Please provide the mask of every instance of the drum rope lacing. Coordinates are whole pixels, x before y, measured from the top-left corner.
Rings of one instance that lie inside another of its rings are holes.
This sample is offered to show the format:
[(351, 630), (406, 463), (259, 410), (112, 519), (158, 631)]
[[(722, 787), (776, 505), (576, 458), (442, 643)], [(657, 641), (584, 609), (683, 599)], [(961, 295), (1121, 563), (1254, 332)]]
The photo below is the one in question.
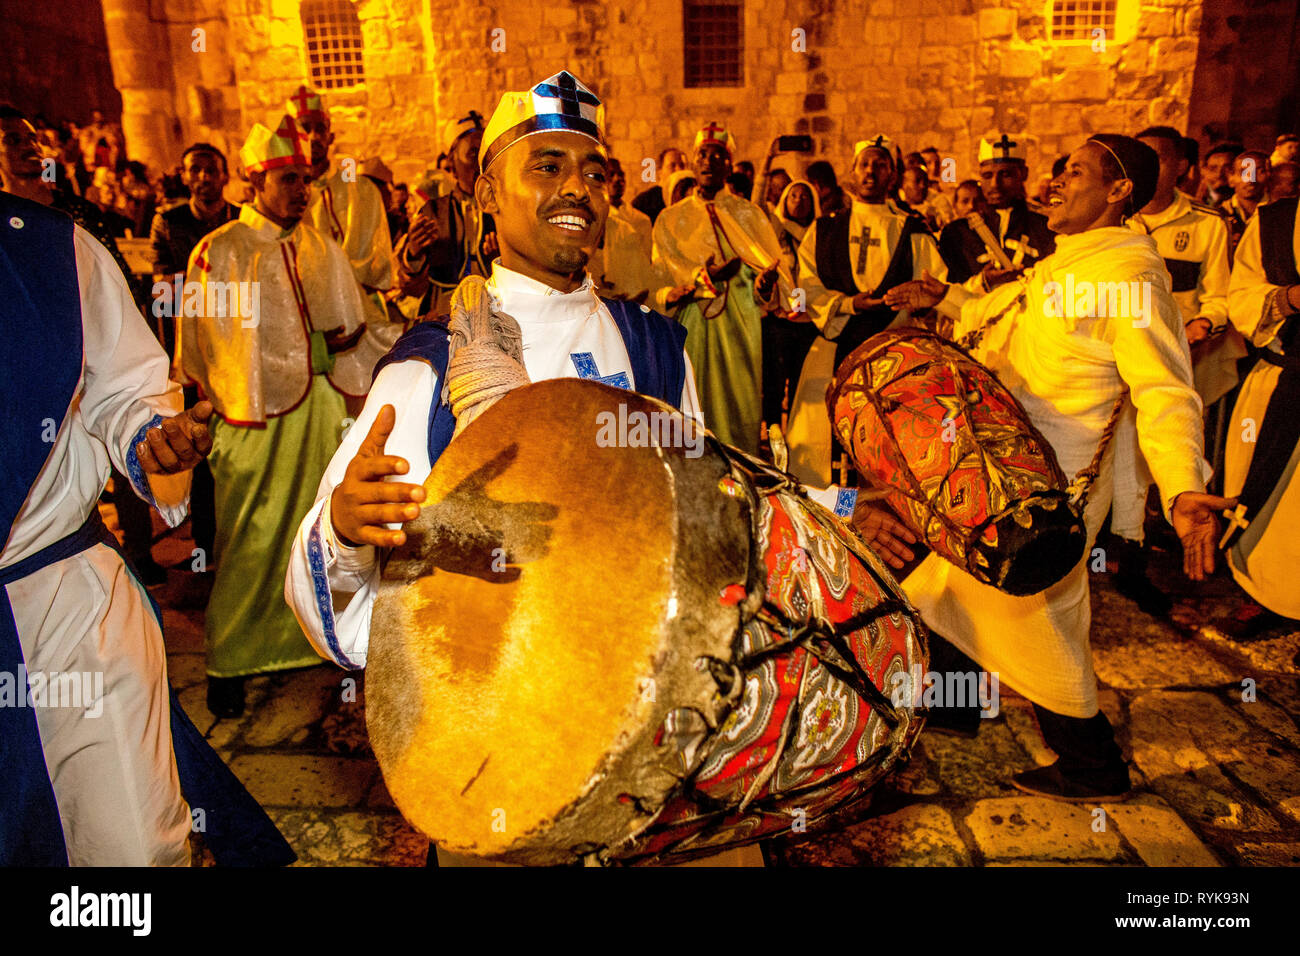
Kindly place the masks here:
[[(679, 798), (690, 800), (708, 822), (682, 839), (659, 850), (655, 858), (702, 843), (733, 816), (747, 811), (774, 812), (778, 805), (803, 796), (815, 796), (851, 777), (867, 777), (898, 759), (905, 737), (916, 726), (916, 718), (905, 719), (861, 666), (848, 643), (848, 637), (882, 617), (902, 614), (910, 618), (919, 651), (924, 652), (927, 632), (918, 614), (894, 594), (896, 589), (883, 578), (874, 556), (855, 543), (839, 522), (814, 504), (806, 512), (845, 549), (858, 556), (882, 595), (892, 595), (873, 608), (833, 625), (811, 616), (805, 621), (791, 620), (766, 601), (766, 569), (756, 558), (756, 548), (750, 548), (744, 608), (756, 594), (757, 610), (746, 619), (743, 611), (733, 639), (733, 650), (750, 622), (759, 621), (787, 639), (725, 661), (712, 657), (702, 657), (722, 696), (712, 716), (692, 707), (708, 730), (696, 747), (694, 764), (662, 799), (652, 802), (629, 794), (635, 808), (651, 818), (629, 842), (635, 845), (651, 835), (657, 815)], [(757, 796), (778, 769), (803, 708), (807, 678), (813, 658), (868, 706), (889, 726), (892, 747), (882, 746), (849, 769), (825, 775), (807, 784), (761, 798)], [(737, 806), (710, 796), (697, 788), (696, 779), (711, 755), (711, 746), (744, 691), (745, 673), (769, 658), (802, 646), (806, 653), (797, 691), (786, 713), (776, 745)], [(810, 501), (799, 482), (722, 443), (709, 433), (707, 440), (728, 463), (748, 499), (752, 542), (760, 541), (760, 499), (783, 491), (805, 502)], [(573, 847), (574, 854), (589, 863), (608, 864), (607, 848)], [(859, 803), (871, 791), (864, 785), (862, 792), (831, 808), (824, 816), (842, 813)]]
[(482, 276), (468, 276), (457, 285), (452, 301), (446, 378), (442, 398), (449, 405), (456, 420), (455, 435), (459, 435), (471, 422), (512, 389), (531, 383), (522, 359), (522, 333), (515, 319), (495, 307)]

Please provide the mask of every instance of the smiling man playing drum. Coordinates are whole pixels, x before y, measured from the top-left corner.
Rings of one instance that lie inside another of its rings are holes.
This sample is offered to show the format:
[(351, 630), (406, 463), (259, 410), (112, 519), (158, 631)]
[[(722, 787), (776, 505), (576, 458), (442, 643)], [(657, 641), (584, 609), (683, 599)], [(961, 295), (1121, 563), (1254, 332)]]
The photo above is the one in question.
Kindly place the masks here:
[[(1039, 262), (1020, 280), (981, 297), (927, 278), (894, 289), (885, 296), (891, 308), (934, 308), (955, 321), (954, 338), (984, 330), (972, 354), (998, 375), (1054, 449), (1066, 475), (1085, 468), (1115, 430), (1084, 512), (1090, 550), (1115, 488), (1134, 483), (1136, 448), (1145, 455), (1173, 525), (1184, 546), (1184, 571), (1198, 581), (1213, 569), (1216, 512), (1228, 503), (1205, 493), (1200, 402), (1192, 385), (1189, 351), (1164, 265), (1151, 238), (1127, 231), (1123, 220), (1149, 201), (1157, 184), (1158, 160), (1151, 148), (1125, 136), (1098, 134), (1070, 155), (1065, 171), (1051, 184), (1048, 224), (1058, 237), (1054, 254)], [(1002, 593), (932, 553), (904, 582), (904, 589), (933, 629), (1033, 702), (1043, 736), (1059, 758), (1054, 764), (1017, 774), (1012, 781), (1021, 790), (1058, 799), (1092, 801), (1120, 798), (1130, 790), (1128, 772), (1106, 716), (1099, 710), (1090, 649), (1089, 556), (1087, 551), (1070, 573), (1043, 593), (1021, 598)], [(887, 518), (875, 543), (895, 559), (910, 558), (911, 534)], [(1137, 418), (1113, 417), (1126, 391)]]
[[(464, 683), (500, 669), (480, 638), (489, 631), (509, 640), (506, 617), (529, 606), (510, 587), (533, 578), (570, 518), (540, 498), (551, 493), (573, 500), (567, 489), (550, 488), (568, 449), (600, 444), (593, 421), (590, 434), (571, 435), (587, 418), (556, 403), (583, 399), (581, 391), (550, 389), (555, 401), (518, 423), (520, 433), (538, 421), (549, 423), (555, 442), (540, 460), (527, 459), (536, 446), (523, 439), (508, 442), (487, 478), (475, 471), (467, 494), (430, 495), (424, 483), (452, 439), (467, 423), (459, 410), (454, 418), (441, 398), (446, 376), (456, 408), (461, 355), (477, 342), (462, 345), (437, 323), (413, 327), (380, 364), (367, 404), (323, 477), (316, 504), (301, 522), (286, 582), (286, 597), (318, 653), (349, 669), (373, 665), (372, 616), (387, 613), (375, 600), (393, 574), (380, 574), (385, 554), (398, 567), (427, 529), (420, 512), (436, 513), (454, 499), (469, 516), (470, 539), (488, 522), (523, 520), (531, 557), (501, 550), (501, 566), (489, 568), (462, 540), (441, 543), (429, 607), (444, 599), (448, 587), (483, 599), (466, 603), (464, 612), (483, 621), (430, 620)], [(497, 223), (500, 255), (484, 288), (495, 321), (517, 323), (520, 383), (579, 377), (648, 395), (699, 423), (699, 403), (681, 326), (641, 306), (599, 298), (585, 270), (607, 217), (606, 162), (596, 96), (563, 71), (527, 91), (506, 94), (484, 133), (475, 199)], [(644, 487), (616, 484), (621, 462), (596, 454), (580, 483), (593, 485), (586, 523), (603, 553), (574, 553), (534, 617), (575, 599), (578, 612), (557, 622), (575, 633), (591, 616), (605, 620), (624, 601), (629, 613), (645, 616), (634, 600), (611, 594), (610, 579), (628, 567), (652, 578), (668, 560), (653, 547), (677, 526), (664, 515), (644, 525), (645, 540), (603, 540), (598, 531), (618, 509), (645, 515), (662, 507)], [(526, 503), (510, 497), (514, 458), (529, 462), (537, 494)], [(816, 495), (843, 517), (853, 498), (830, 489)], [(548, 760), (565, 757), (562, 747), (543, 733), (539, 741)], [(755, 847), (738, 850), (735, 862), (754, 865), (761, 859)], [(476, 447), (472, 429), (450, 449), (462, 455)], [(483, 696), (499, 697), (517, 688), (484, 683)], [(510, 733), (523, 734), (532, 714), (521, 711)], [(464, 787), (496, 785), (494, 780), (479, 781), (480, 766)], [(367, 714), (372, 726), (380, 703), (372, 693)], [(503, 759), (498, 748), (486, 778), (498, 773)], [(458, 309), (466, 300), (473, 283), (458, 290)]]

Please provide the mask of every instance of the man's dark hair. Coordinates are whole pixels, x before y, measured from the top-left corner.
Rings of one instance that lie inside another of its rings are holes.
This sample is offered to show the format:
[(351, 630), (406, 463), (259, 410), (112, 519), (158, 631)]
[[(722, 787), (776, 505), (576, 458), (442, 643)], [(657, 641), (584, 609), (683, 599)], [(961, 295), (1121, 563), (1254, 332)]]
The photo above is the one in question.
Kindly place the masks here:
[(1199, 165), (1199, 142), (1193, 137), (1182, 137), (1182, 144), (1183, 153), (1190, 166), (1195, 166)]
[(1209, 158), (1217, 154), (1227, 154), (1231, 160), (1244, 151), (1244, 145), (1238, 142), (1228, 141), (1215, 144), (1207, 151), (1204, 157), (1204, 161), (1208, 162)]
[(0, 104), (0, 120), (7, 119), (26, 120), (27, 116), (20, 110), (9, 104)]
[(616, 168), (622, 170), (621, 162), (616, 158), (612, 156), (609, 156), (606, 161), (607, 169), (611, 171)]
[(399, 190), (403, 190), (409, 192), (408, 184), (404, 183), (396, 183), (392, 186), (394, 191)]
[(903, 167), (909, 167), (924, 166), (925, 162), (921, 152), (910, 152), (905, 155), (903, 159)]
[(956, 191), (964, 188), (969, 188), (982, 192), (982, 187), (979, 181), (972, 179), (962, 180), (956, 187)]
[(1068, 155), (1061, 155), (1053, 163), (1051, 169), (1051, 174), (1053, 179), (1059, 177), (1063, 172), (1068, 161)]
[(833, 189), (838, 186), (836, 174), (830, 162), (825, 160), (816, 160), (807, 167), (805, 176), (815, 187)]
[(735, 168), (739, 171), (743, 173), (752, 180), (754, 178), (755, 170), (753, 163), (747, 160), (743, 160), (735, 163)]
[(1137, 139), (1117, 134), (1098, 133), (1090, 137), (1088, 142), (1100, 145), (1101, 170), (1108, 183), (1120, 179), (1127, 179), (1134, 185), (1126, 202), (1126, 215), (1131, 215), (1149, 203), (1154, 195), (1159, 175), (1159, 157), (1153, 149)]
[(212, 144), (202, 142), (198, 142), (191, 145), (182, 153), (181, 160), (181, 166), (183, 168), (186, 157), (193, 153), (208, 153), (214, 155), (220, 160), (223, 171), (228, 173), (228, 166), (226, 158), (223, 152)]
[(727, 185), (737, 194), (743, 198), (748, 199), (752, 196), (753, 182), (751, 178), (742, 172), (738, 171), (733, 171), (726, 179)]
[(1174, 127), (1160, 125), (1149, 127), (1136, 134), (1135, 139), (1163, 139), (1171, 142), (1180, 150), (1184, 138)]
[(677, 146), (668, 146), (661, 150), (658, 156), (658, 166), (663, 166), (667, 155), (671, 152), (678, 152), (685, 156), (685, 154)]

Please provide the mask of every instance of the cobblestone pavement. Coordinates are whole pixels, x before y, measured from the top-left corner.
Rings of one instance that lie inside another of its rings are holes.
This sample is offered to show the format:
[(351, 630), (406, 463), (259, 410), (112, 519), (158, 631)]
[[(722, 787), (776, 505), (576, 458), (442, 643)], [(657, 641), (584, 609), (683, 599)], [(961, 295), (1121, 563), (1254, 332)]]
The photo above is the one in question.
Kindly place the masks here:
[[(1300, 864), (1300, 672), (1296, 662), (1300, 632), (1273, 631), (1247, 644), (1230, 640), (1215, 627), (1241, 594), (1222, 571), (1197, 593), (1169, 555), (1157, 553), (1151, 575), (1176, 600), (1175, 623), (1148, 617), (1111, 588), (1108, 573), (1093, 575), (1093, 646), (1103, 706), (1129, 759), (1135, 790), (1129, 800), (1099, 809), (1022, 795), (1008, 784), (1011, 773), (1053, 760), (1038, 734), (1029, 704), (1003, 685), (1000, 718), (984, 722), (974, 741), (924, 733), (909, 767), (876, 792), (864, 818), (830, 832), (786, 838), (776, 856), (792, 866), (893, 865), (995, 866), (1030, 865), (1218, 866)], [(170, 676), (189, 715), (281, 828), (305, 865), (423, 865), (428, 842), (402, 820), (385, 788), (365, 735), (363, 676), (323, 666), (249, 680), (247, 714), (238, 720), (215, 721), (206, 708), (201, 611), (177, 607), (195, 601), (193, 574), (173, 569), (167, 588), (156, 592), (164, 606)], [(158, 561), (188, 569), (189, 541), (174, 535), (154, 547)]]

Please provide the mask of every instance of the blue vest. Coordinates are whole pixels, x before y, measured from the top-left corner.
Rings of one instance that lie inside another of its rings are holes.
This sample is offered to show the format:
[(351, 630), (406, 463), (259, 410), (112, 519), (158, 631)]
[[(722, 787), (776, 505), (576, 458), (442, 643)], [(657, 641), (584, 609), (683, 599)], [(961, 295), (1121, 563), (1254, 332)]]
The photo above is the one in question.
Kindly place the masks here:
[[(55, 444), (46, 437), (63, 426), (80, 382), (84, 343), (72, 219), (42, 205), (0, 192), (0, 302), (4, 302), (5, 322), (0, 348), (0, 546), (8, 542), (14, 522)], [(193, 725), (171, 691), (170, 727), (182, 792), (190, 805), (205, 810), (205, 842), (222, 865), (274, 865), (290, 863), (297, 857), (270, 820)], [(67, 866), (68, 857), (54, 791), (50, 779), (32, 706), (0, 706), (0, 866)], [(0, 671), (15, 676), (14, 694), (27, 696), (29, 687), (16, 676), (25, 672), (25, 660), (5, 585), (102, 543), (118, 550), (116, 539), (104, 528), (94, 505), (82, 526), (66, 537), (0, 571)], [(150, 597), (152, 608), (161, 629), (161, 614)]]
[[(619, 330), (628, 353), (637, 391), (678, 408), (685, 383), (686, 368), (683, 353), (686, 329), (678, 323), (658, 313), (627, 302), (602, 298)], [(437, 374), (439, 393), (445, 377), (448, 359), (449, 330), (438, 322), (424, 322), (410, 328), (377, 364), (374, 371), (375, 376), (389, 364), (414, 359), (426, 361)], [(438, 393), (431, 404), (428, 432), (428, 449), (430, 465), (435, 463), (450, 441), (455, 429), (455, 419), (449, 407), (442, 402)]]

